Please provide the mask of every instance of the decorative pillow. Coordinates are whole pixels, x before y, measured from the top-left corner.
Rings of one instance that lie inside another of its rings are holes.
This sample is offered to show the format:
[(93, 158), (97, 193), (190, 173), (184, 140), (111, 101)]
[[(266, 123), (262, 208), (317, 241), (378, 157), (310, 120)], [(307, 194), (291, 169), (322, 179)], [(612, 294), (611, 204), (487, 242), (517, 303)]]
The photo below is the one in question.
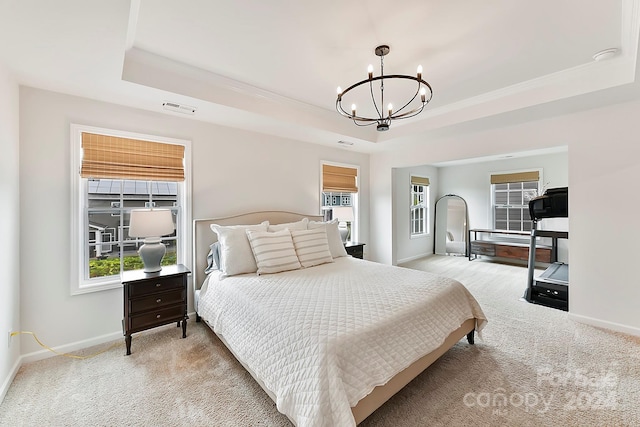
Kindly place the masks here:
[(301, 265), (297, 257), (290, 231), (287, 229), (275, 232), (259, 231), (248, 230), (246, 231), (257, 266), (257, 271), (258, 275), (292, 270), (301, 268)]
[(211, 272), (215, 270), (220, 270), (220, 242), (216, 242), (210, 245), (210, 250), (207, 256), (207, 267), (205, 270), (205, 274), (209, 274)]
[(292, 230), (291, 234), (298, 259), (303, 267), (309, 267), (326, 263), (334, 262), (329, 248), (326, 230), (321, 228), (317, 228), (310, 230)]
[(256, 272), (257, 266), (247, 237), (246, 230), (262, 231), (266, 232), (268, 225), (268, 221), (265, 221), (260, 224), (254, 225), (246, 225), (224, 226), (212, 224), (211, 228), (218, 236), (218, 240), (220, 244), (220, 259), (219, 270), (221, 270), (223, 277), (246, 273), (251, 273)]
[(268, 227), (268, 232), (273, 232), (280, 231), (285, 229), (294, 230), (306, 230), (309, 220), (308, 218), (303, 218), (302, 220), (294, 222), (280, 224), (270, 225)]
[(339, 220), (335, 219), (327, 222), (309, 221), (308, 225), (308, 229), (324, 228), (326, 231), (329, 247), (332, 257), (335, 258), (346, 256), (348, 256), (340, 235), (338, 228), (338, 221)]

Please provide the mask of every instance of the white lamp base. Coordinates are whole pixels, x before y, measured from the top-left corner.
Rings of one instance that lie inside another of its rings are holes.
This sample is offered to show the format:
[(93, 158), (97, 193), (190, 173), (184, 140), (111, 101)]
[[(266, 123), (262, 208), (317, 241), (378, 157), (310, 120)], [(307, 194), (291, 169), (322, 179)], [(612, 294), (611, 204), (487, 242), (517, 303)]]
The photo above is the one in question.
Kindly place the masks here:
[(161, 262), (166, 252), (166, 246), (158, 240), (152, 241), (145, 239), (145, 243), (139, 248), (138, 252), (144, 264), (144, 272), (149, 273), (162, 271)]

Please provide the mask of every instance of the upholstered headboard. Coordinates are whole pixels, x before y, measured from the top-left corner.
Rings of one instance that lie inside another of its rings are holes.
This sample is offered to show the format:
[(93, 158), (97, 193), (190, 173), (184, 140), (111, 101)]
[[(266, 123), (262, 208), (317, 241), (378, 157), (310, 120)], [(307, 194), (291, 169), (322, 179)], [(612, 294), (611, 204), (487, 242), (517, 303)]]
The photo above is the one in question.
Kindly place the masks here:
[(197, 219), (193, 221), (193, 261), (194, 265), (193, 278), (193, 285), (195, 290), (199, 290), (202, 285), (205, 276), (204, 272), (207, 266), (207, 255), (210, 249), (210, 245), (217, 241), (217, 235), (210, 228), (210, 224), (228, 225), (251, 224), (258, 224), (264, 221), (269, 221), (270, 224), (277, 224), (297, 221), (305, 217), (315, 221), (323, 221), (322, 216), (316, 215), (311, 215), (282, 211), (258, 211), (249, 213), (226, 217), (206, 219)]

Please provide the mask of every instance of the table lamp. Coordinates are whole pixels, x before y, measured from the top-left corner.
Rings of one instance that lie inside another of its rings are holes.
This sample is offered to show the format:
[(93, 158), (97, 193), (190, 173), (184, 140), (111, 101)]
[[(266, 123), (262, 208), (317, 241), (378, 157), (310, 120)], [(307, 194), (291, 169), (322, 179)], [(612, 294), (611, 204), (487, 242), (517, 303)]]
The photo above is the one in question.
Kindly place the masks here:
[(339, 223), (338, 226), (343, 243), (347, 241), (350, 237), (351, 231), (351, 225), (354, 219), (353, 208), (345, 206), (339, 207), (333, 207), (333, 219), (337, 218)]
[(139, 248), (138, 252), (144, 264), (144, 272), (148, 273), (161, 271), (161, 261), (166, 251), (165, 245), (161, 242), (161, 236), (171, 234), (175, 229), (172, 217), (172, 212), (168, 209), (132, 209), (131, 213), (129, 227), (129, 237), (140, 237), (144, 238), (144, 244)]

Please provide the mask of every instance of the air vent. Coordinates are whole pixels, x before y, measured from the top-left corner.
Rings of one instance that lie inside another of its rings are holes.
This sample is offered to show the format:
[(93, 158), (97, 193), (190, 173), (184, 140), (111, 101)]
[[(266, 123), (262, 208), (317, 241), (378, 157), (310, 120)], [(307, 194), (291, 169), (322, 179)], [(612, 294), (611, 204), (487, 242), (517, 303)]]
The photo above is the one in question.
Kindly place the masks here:
[(191, 106), (176, 103), (170, 102), (164, 102), (163, 105), (164, 109), (171, 111), (187, 114), (193, 115), (196, 111), (196, 108)]
[(340, 140), (339, 139), (338, 144), (350, 146), (354, 145), (354, 143), (349, 141)]

